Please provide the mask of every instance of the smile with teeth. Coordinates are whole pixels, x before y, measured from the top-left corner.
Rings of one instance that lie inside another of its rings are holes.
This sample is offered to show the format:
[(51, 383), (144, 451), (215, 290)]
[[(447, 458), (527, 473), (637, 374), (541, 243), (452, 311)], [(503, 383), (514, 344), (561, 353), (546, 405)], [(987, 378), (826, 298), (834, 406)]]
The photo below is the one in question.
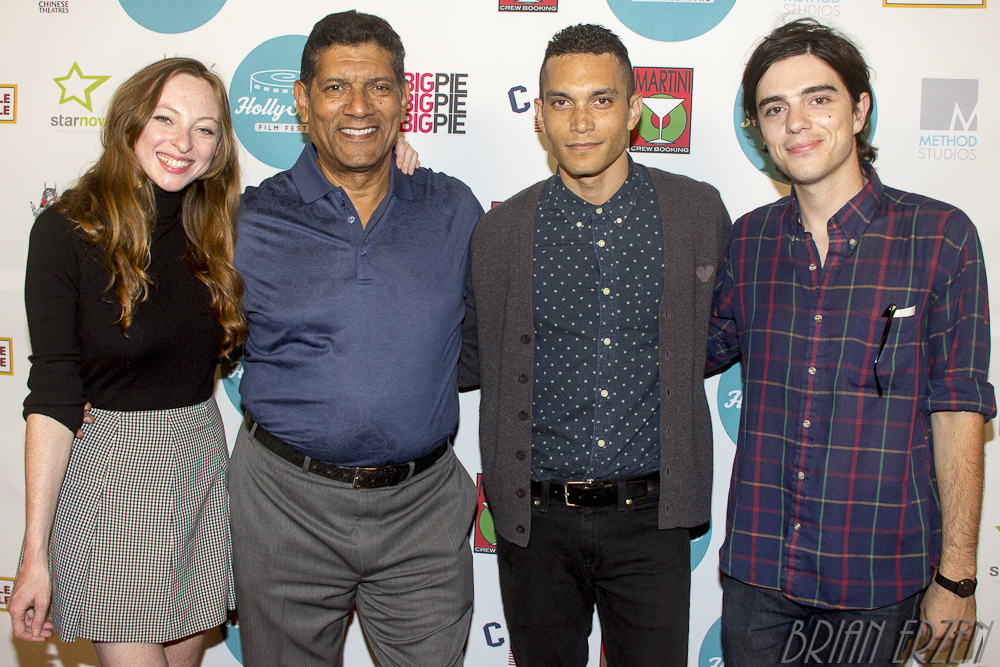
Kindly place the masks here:
[(180, 160), (174, 159), (162, 154), (157, 154), (158, 159), (165, 165), (173, 169), (180, 169), (193, 164), (194, 160)]
[(376, 127), (370, 127), (368, 128), (359, 129), (349, 128), (342, 128), (339, 130), (343, 133), (353, 136), (363, 136), (372, 133), (376, 131)]

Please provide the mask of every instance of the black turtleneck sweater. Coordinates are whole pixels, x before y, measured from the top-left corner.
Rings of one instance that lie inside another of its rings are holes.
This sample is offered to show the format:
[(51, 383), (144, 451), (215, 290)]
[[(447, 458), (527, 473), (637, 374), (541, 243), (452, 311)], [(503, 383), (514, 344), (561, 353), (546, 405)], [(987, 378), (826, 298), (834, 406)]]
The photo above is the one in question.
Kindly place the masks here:
[(102, 250), (87, 243), (81, 231), (52, 206), (37, 217), (30, 235), (25, 284), (25, 303), (32, 349), (31, 364), (24, 414), (39, 413), (52, 417), (74, 432), (82, 422), (84, 402), (90, 401), (95, 408), (125, 411), (168, 409), (198, 404), (211, 397), (222, 332), (210, 309), (210, 296), (205, 286), (192, 275), (186, 257), (186, 238), (181, 221), (182, 192), (167, 193), (154, 185), (158, 216), (151, 241), (151, 261), (147, 272), (152, 281), (148, 299), (136, 306), (132, 323), (123, 335), (116, 322), (121, 311), (108, 287), (110, 278)]

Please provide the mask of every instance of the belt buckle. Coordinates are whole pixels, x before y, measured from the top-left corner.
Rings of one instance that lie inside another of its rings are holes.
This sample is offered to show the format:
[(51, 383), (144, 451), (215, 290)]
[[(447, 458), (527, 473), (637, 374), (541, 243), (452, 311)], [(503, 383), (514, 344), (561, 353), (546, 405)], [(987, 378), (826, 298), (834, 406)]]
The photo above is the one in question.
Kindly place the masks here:
[(571, 486), (584, 486), (591, 485), (593, 482), (583, 481), (579, 481), (575, 482), (564, 482), (564, 500), (567, 507), (581, 507), (582, 505), (571, 503), (569, 497), (570, 497), (569, 492)]
[(355, 467), (355, 473), (353, 483), (353, 488), (377, 488), (363, 485), (359, 483), (360, 474), (362, 471), (366, 471), (370, 472), (380, 470), (376, 467)]

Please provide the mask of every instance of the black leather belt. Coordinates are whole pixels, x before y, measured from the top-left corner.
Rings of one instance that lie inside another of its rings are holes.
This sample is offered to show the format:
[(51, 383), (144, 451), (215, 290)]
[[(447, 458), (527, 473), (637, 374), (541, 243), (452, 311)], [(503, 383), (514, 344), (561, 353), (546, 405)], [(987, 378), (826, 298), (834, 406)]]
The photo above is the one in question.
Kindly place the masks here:
[(448, 451), (449, 443), (447, 437), (429, 454), (410, 462), (382, 467), (343, 467), (327, 464), (310, 458), (267, 431), (253, 420), (248, 412), (245, 416), (245, 426), (252, 437), (263, 446), (280, 457), (305, 471), (331, 479), (352, 484), (354, 488), (379, 488), (397, 485), (429, 468)]
[[(572, 482), (549, 481), (549, 503), (564, 504), (571, 507), (596, 507), (618, 504), (620, 487), (624, 486), (624, 500), (628, 500), (658, 494), (659, 486), (659, 471), (645, 475), (621, 480)], [(531, 496), (537, 499), (541, 497), (543, 483), (539, 481), (531, 481)]]

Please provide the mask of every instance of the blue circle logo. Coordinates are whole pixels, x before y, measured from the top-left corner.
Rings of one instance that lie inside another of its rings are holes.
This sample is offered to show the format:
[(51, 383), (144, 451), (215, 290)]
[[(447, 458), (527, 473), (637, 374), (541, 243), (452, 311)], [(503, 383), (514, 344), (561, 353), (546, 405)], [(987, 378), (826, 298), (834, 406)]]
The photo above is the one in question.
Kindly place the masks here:
[(704, 638), (700, 649), (698, 661), (698, 667), (724, 667), (721, 644), (721, 617), (709, 629)]
[(231, 84), (229, 94), (235, 133), (248, 152), (264, 163), (279, 169), (288, 169), (294, 164), (309, 139), (307, 126), (300, 121), (295, 108), (293, 85), (298, 78), (301, 59), (306, 37), (299, 35), (286, 35), (269, 40), (261, 44), (248, 54), (237, 69)]
[[(741, 85), (737, 93), (734, 111), (734, 125), (737, 138), (743, 153), (754, 166), (773, 180), (784, 183), (788, 183), (787, 179), (778, 172), (772, 160), (765, 150), (765, 145), (760, 134), (752, 124), (745, 117), (743, 109), (743, 90)], [(873, 99), (868, 123), (863, 132), (868, 141), (872, 143), (875, 132), (877, 120), (877, 102)]]
[(719, 415), (726, 432), (735, 445), (737, 439), (740, 421), (743, 392), (741, 374), (741, 366), (738, 362), (720, 375), (717, 396)]
[(243, 371), (241, 359), (235, 360), (227, 360), (221, 364), (220, 369), (223, 387), (228, 397), (233, 405), (242, 416), (243, 412), (241, 405), (241, 397), (239, 389)]
[(608, 0), (609, 7), (618, 19), (633, 32), (653, 40), (668, 42), (684, 41), (697, 37), (711, 30), (723, 20), (734, 5), (736, 0), (715, 0), (708, 2), (701, 0), (680, 0), (651, 2), (638, 0)]
[(211, 20), (220, 10), (227, 0), (171, 0), (167, 2), (160, 0), (119, 0), (122, 7), (133, 20), (142, 26), (154, 32), (169, 34), (183, 33), (201, 26)]
[(703, 560), (708, 550), (710, 544), (712, 533), (711, 523), (706, 533), (691, 541), (691, 571), (693, 572)]

